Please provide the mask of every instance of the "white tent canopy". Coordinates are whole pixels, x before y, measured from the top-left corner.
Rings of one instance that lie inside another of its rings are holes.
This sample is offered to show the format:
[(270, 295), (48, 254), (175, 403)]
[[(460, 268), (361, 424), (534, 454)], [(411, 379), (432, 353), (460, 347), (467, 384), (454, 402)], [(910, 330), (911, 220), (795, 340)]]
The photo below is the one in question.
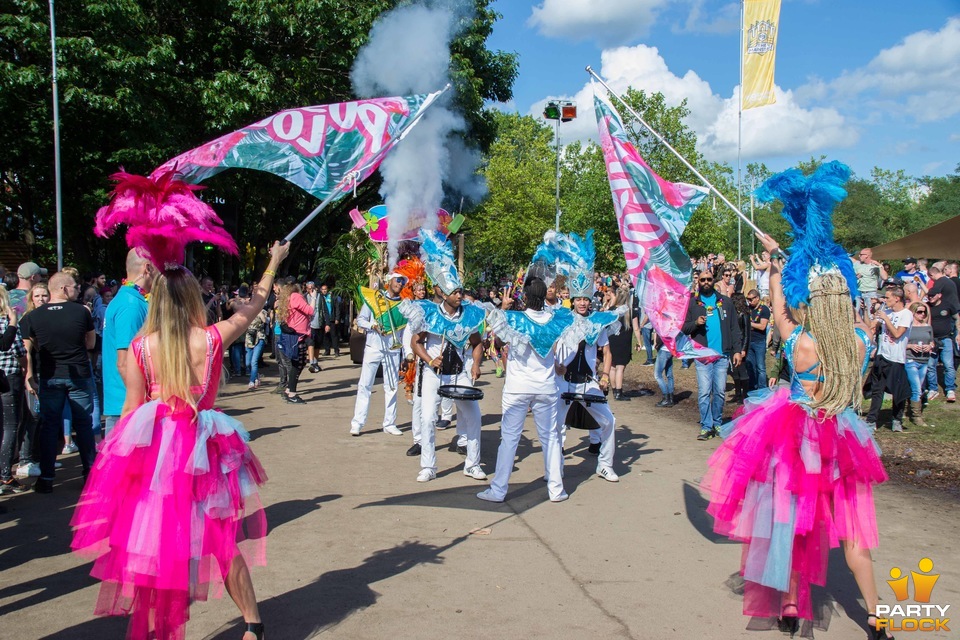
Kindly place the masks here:
[(888, 259), (901, 260), (907, 256), (954, 260), (960, 260), (960, 214), (928, 228), (888, 243), (873, 248), (873, 258), (879, 260)]

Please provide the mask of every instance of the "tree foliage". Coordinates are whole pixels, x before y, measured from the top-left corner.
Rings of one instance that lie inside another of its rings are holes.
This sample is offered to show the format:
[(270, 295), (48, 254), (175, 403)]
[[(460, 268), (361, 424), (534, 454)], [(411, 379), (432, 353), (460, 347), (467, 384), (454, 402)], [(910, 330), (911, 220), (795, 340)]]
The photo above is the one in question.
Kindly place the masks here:
[[(353, 100), (349, 70), (376, 17), (403, 0), (371, 0), (349, 3), (332, 0), (187, 0), (144, 3), (133, 0), (90, 0), (56, 5), (63, 184), (64, 246), (68, 261), (85, 266), (121, 264), (122, 241), (104, 243), (90, 234), (95, 211), (107, 201), (108, 176), (120, 167), (143, 174), (181, 152), (288, 107)], [(52, 96), (48, 3), (37, 0), (11, 0), (0, 15), (0, 109), (7, 119), (0, 140), (5, 152), (0, 163), (0, 211), (6, 220), (4, 239), (35, 238), (34, 257), (48, 265), (54, 252)], [(452, 45), (451, 76), (469, 127), (467, 138), (485, 149), (495, 136), (495, 123), (483, 107), (485, 100), (509, 100), (517, 69), (515, 54), (487, 50), (485, 43), (498, 16), (490, 7), (491, 0), (475, 0), (476, 14)], [(243, 241), (261, 247), (296, 224), (317, 202), (280, 178), (252, 172), (227, 172), (208, 180), (209, 196), (224, 204), (215, 206), (230, 230)], [(354, 206), (370, 206), (379, 200), (375, 178), (360, 186), (357, 201), (344, 201), (324, 212), (297, 238), (289, 264), (313, 265), (318, 250), (350, 225), (345, 212)], [(206, 270), (224, 269), (215, 259)]]

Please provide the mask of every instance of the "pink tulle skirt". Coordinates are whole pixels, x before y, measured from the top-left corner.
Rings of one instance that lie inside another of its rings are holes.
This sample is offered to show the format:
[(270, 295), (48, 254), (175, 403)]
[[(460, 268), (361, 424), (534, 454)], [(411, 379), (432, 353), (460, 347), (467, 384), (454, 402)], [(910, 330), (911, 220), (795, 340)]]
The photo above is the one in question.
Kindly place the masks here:
[(791, 577), (797, 581), (798, 617), (812, 619), (810, 585), (825, 585), (828, 552), (845, 540), (867, 549), (878, 547), (878, 535), (871, 487), (888, 479), (870, 429), (851, 409), (822, 420), (805, 405), (792, 401), (789, 388), (752, 392), (745, 405), (745, 412), (723, 428), (724, 443), (712, 455), (702, 486), (710, 498), (708, 512), (715, 518), (714, 531), (744, 544), (741, 573), (745, 581), (744, 615), (772, 618), (781, 614), (781, 595), (790, 589)]
[(145, 404), (119, 422), (96, 459), (71, 523), (74, 528), (73, 549), (81, 556), (95, 560), (91, 574), (102, 582), (95, 615), (132, 615), (127, 638), (146, 638), (151, 628), (159, 640), (183, 640), (191, 601), (206, 599), (212, 589), (214, 597), (222, 595), (224, 579), (235, 557), (241, 552), (249, 565), (265, 564), (266, 519), (256, 489), (267, 479), (262, 467), (247, 445), (248, 436), (239, 422), (215, 410), (204, 410), (195, 416), (191, 409), (175, 411), (158, 400)]

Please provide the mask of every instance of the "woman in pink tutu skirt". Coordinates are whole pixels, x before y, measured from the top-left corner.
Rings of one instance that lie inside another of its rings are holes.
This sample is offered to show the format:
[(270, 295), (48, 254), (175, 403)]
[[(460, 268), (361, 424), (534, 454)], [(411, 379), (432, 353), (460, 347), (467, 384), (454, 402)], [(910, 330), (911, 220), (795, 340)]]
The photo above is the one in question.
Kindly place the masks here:
[[(212, 240), (228, 250), (235, 247), (210, 209), (192, 197), (190, 186), (172, 184), (187, 201), (175, 202), (179, 216), (173, 228), (157, 234), (165, 219), (155, 216), (171, 200), (170, 193), (144, 193), (143, 184), (130, 185), (134, 177), (123, 176), (111, 209), (98, 215), (98, 232), (104, 215), (106, 232), (118, 223), (130, 224), (127, 242), (149, 253), (159, 270), (152, 287), (146, 324), (132, 343), (125, 373), (126, 397), (121, 419), (97, 457), (71, 523), (75, 530), (72, 547), (80, 555), (94, 559), (92, 575), (102, 581), (96, 615), (131, 615), (127, 637), (133, 639), (183, 640), (191, 602), (221, 595), (223, 585), (238, 606), (246, 624), (243, 640), (263, 640), (263, 630), (248, 564), (264, 565), (266, 522), (257, 491), (267, 476), (246, 442), (250, 438), (239, 422), (214, 409), (222, 369), (223, 347), (238, 339), (264, 305), (278, 267), (289, 251), (289, 245), (274, 244), (269, 265), (259, 282), (250, 304), (238, 309), (230, 319), (207, 327), (199, 282), (181, 264), (186, 239)], [(207, 233), (196, 239), (186, 230), (177, 241), (171, 232), (188, 225)], [(148, 206), (124, 206), (123, 196), (131, 194), (137, 204), (147, 198)], [(145, 225), (142, 217), (144, 210), (152, 212)], [(198, 216), (193, 226), (185, 212)], [(170, 191), (171, 184), (160, 184), (160, 191)]]
[[(715, 518), (714, 531), (745, 544), (740, 571), (745, 580), (743, 613), (749, 616), (777, 618), (780, 630), (795, 635), (801, 619), (813, 620), (810, 585), (826, 585), (828, 550), (841, 546), (864, 600), (869, 615), (867, 625), (871, 638), (885, 638), (885, 632), (876, 628), (877, 591), (870, 550), (879, 545), (871, 487), (887, 479), (872, 432), (857, 413), (862, 402), (861, 384), (871, 352), (872, 339), (852, 303), (858, 289), (849, 257), (833, 240), (832, 209), (847, 194), (843, 188), (850, 172), (844, 165), (831, 161), (808, 178), (795, 169), (770, 178), (757, 193), (762, 200), (780, 199), (795, 236), (788, 263), (772, 260), (770, 283), (773, 320), (783, 340), (792, 375), (790, 385), (751, 393), (742, 414), (723, 428), (724, 442), (712, 456), (702, 485), (710, 497), (708, 512)], [(779, 256), (778, 243), (768, 236), (757, 234), (766, 251)]]

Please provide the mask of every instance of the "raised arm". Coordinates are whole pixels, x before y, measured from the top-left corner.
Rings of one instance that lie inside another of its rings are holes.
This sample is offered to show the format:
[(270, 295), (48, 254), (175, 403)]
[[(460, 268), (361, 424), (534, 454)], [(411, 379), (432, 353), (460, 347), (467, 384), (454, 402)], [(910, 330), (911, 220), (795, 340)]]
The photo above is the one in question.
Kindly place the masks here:
[(270, 251), (271, 259), (263, 275), (259, 280), (254, 290), (252, 299), (249, 304), (238, 307), (235, 312), (229, 319), (216, 323), (216, 327), (220, 334), (224, 344), (232, 344), (244, 333), (258, 313), (263, 309), (272, 287), (276, 274), (276, 270), (289, 253), (290, 249), (289, 244), (281, 244), (276, 241)]
[[(786, 341), (798, 325), (789, 315), (786, 304), (781, 281), (781, 261), (772, 257), (769, 263), (770, 274), (771, 317), (782, 339)], [(756, 237), (760, 240), (766, 250), (773, 256), (778, 255), (779, 245), (772, 237), (766, 234), (756, 233)]]

